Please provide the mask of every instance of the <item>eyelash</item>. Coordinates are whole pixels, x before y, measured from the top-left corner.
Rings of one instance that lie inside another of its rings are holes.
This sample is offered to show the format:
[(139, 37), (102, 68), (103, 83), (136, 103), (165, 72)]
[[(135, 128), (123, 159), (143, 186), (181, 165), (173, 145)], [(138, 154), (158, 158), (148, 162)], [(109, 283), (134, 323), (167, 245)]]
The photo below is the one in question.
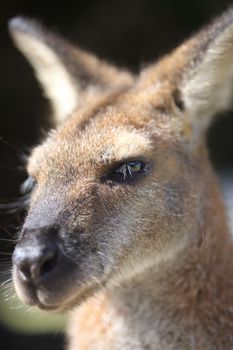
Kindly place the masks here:
[(137, 161), (131, 161), (123, 163), (114, 168), (107, 174), (103, 177), (104, 182), (105, 181), (110, 181), (114, 183), (132, 183), (148, 173), (150, 167), (149, 164), (145, 163), (146, 162), (135, 160)]

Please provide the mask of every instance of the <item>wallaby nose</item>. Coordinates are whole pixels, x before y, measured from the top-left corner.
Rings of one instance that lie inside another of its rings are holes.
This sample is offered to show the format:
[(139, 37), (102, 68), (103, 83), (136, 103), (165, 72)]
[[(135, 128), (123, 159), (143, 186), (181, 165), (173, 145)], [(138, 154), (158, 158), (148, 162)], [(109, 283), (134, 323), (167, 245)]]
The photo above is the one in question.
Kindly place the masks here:
[(58, 246), (55, 242), (51, 242), (43, 246), (37, 245), (37, 247), (22, 247), (20, 246), (16, 248), (13, 254), (13, 263), (17, 270), (19, 276), (22, 280), (30, 282), (37, 283), (41, 282), (45, 276), (49, 275), (54, 269), (57, 263), (59, 256), (59, 250)]

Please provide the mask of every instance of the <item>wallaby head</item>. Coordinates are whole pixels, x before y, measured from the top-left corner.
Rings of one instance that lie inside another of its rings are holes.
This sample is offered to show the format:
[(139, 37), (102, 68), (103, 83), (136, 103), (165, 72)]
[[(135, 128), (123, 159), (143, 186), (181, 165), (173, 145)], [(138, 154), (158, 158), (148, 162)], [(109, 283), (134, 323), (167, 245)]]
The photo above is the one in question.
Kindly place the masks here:
[[(214, 115), (230, 107), (232, 95), (233, 61), (233, 11), (230, 10), (216, 21), (158, 62), (147, 67), (137, 76), (116, 68), (71, 45), (36, 22), (25, 18), (15, 18), (10, 23), (10, 32), (17, 46), (25, 55), (32, 65), (53, 109), (53, 119), (57, 129), (50, 132), (46, 140), (32, 151), (27, 168), (33, 186), (29, 210), (13, 258), (13, 276), (16, 290), (22, 301), (47, 309), (66, 309), (78, 304), (101, 288), (114, 288), (131, 280), (151, 267), (155, 269), (162, 264), (174, 260), (177, 254), (185, 254), (192, 247), (200, 246), (203, 241), (203, 231), (211, 205), (210, 198), (214, 200), (222, 214), (222, 205), (214, 175), (209, 162), (205, 142), (206, 131)], [(213, 209), (210, 215), (216, 215)]]

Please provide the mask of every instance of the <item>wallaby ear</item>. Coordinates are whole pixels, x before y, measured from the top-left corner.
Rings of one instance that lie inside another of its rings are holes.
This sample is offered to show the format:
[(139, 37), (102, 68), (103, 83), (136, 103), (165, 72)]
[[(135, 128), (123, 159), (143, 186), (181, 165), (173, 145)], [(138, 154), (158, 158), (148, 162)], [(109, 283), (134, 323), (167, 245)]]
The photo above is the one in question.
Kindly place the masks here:
[(132, 83), (132, 77), (128, 72), (119, 70), (114, 67), (109, 65), (93, 56), (75, 47), (56, 34), (49, 31), (43, 26), (36, 21), (21, 17), (13, 18), (9, 23), (9, 30), (17, 47), (27, 58), (34, 69), (39, 80), (47, 96), (51, 102), (56, 122), (61, 122), (77, 108), (81, 105), (84, 99), (88, 94), (97, 93), (102, 93), (108, 89), (112, 89)]
[(215, 114), (233, 107), (233, 103), (232, 99), (233, 95), (233, 9), (230, 9), (210, 25), (200, 32), (186, 43), (181, 46), (180, 50), (188, 52), (186, 65), (182, 75), (182, 81), (179, 88), (184, 107), (191, 122), (194, 140), (198, 138), (206, 130)]

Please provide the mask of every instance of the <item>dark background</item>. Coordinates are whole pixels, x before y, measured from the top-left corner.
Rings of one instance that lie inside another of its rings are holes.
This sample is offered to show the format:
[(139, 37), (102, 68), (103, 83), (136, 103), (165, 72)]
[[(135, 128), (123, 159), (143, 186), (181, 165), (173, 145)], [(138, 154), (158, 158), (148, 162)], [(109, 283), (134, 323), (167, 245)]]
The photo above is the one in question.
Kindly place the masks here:
[[(0, 167), (0, 203), (13, 200), (19, 196), (19, 187), (25, 178), (23, 167), (23, 160), (32, 146), (39, 142), (41, 136), (46, 128), (46, 116), (48, 112), (48, 104), (42, 97), (40, 89), (35, 80), (31, 69), (19, 52), (13, 47), (7, 32), (7, 21), (14, 16), (20, 14), (40, 19), (47, 25), (79, 45), (118, 65), (137, 71), (145, 64), (153, 61), (174, 47), (205, 23), (228, 7), (231, 1), (221, 0), (98, 0), (51, 2), (14, 0), (7, 3), (1, 2), (0, 19)], [(233, 119), (231, 113), (221, 118), (211, 129), (209, 135), (209, 142), (211, 158), (215, 167), (220, 170), (233, 166)], [(24, 336), (11, 333), (0, 325), (0, 346), (2, 350), (23, 349), (61, 349), (61, 336)], [(0, 271), (3, 271), (2, 279), (4, 280), (4, 272), (8, 267), (13, 246), (11, 241), (22, 220), (22, 215), (8, 212), (0, 205)]]

